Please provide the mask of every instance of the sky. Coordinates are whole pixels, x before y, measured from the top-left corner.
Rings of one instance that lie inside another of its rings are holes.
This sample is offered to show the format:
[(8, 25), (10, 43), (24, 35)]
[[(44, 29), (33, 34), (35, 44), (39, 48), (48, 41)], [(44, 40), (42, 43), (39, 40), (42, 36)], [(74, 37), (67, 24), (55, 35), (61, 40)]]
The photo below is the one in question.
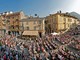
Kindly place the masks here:
[(57, 11), (61, 10), (63, 12), (74, 12), (72, 11), (79, 13), (80, 15), (80, 0), (0, 0), (0, 13), (8, 11), (13, 11), (14, 12), (21, 11), (22, 10), (25, 14), (30, 16), (30, 15), (34, 16), (36, 14), (39, 16), (44, 17), (49, 15), (50, 14), (56, 13)]

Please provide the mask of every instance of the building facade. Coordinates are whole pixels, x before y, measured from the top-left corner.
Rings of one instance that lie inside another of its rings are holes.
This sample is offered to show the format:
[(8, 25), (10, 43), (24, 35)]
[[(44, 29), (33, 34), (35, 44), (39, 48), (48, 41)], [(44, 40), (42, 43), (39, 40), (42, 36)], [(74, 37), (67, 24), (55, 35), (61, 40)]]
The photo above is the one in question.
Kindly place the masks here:
[(48, 16), (47, 15), (45, 23), (46, 25), (46, 30), (48, 33), (59, 32), (64, 31), (68, 29), (74, 24), (78, 24), (79, 23), (77, 18), (73, 16), (71, 16), (67, 13), (65, 13), (57, 12), (59, 13), (51, 14)]
[[(23, 35), (26, 35), (26, 34), (28, 35), (28, 33), (24, 33), (25, 31), (27, 31), (32, 33), (29, 33), (31, 35), (31, 34), (34, 35), (34, 31), (36, 34), (35, 35), (39, 36), (39, 37), (42, 37), (42, 35), (44, 35), (45, 34), (45, 19), (44, 18), (39, 18), (39, 17), (30, 17), (26, 19), (23, 19), (20, 21), (20, 25), (21, 25), (22, 29), (21, 29), (23, 31)], [(32, 34), (33, 33), (33, 34)]]
[(4, 18), (2, 19), (6, 21), (6, 33), (10, 34), (19, 35), (20, 33), (19, 34), (20, 30), (20, 26), (19, 28), (20, 22), (18, 21), (24, 18), (26, 18), (23, 12), (24, 11), (19, 11), (21, 12), (7, 12), (1, 13), (1, 16)]
[(6, 31), (6, 24), (4, 20), (3, 21), (2, 16), (0, 16), (0, 37), (5, 35)]

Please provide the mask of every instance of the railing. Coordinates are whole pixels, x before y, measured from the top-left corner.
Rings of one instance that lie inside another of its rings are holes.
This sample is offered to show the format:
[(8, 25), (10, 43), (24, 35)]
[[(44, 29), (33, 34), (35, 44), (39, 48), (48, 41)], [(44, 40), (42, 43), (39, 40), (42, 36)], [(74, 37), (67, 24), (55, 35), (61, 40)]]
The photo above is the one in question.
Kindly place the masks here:
[(13, 28), (15, 29), (11, 28), (8, 30), (15, 31), (19, 31), (19, 29), (17, 28)]

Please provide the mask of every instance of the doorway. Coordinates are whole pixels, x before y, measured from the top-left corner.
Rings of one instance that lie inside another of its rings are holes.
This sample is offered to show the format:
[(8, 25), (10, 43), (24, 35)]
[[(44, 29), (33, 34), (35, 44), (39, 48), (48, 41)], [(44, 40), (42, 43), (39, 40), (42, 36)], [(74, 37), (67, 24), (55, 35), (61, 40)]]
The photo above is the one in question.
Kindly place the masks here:
[(9, 30), (8, 32), (9, 36), (11, 33)]
[(39, 37), (41, 38), (42, 37), (42, 33), (40, 31), (39, 33)]

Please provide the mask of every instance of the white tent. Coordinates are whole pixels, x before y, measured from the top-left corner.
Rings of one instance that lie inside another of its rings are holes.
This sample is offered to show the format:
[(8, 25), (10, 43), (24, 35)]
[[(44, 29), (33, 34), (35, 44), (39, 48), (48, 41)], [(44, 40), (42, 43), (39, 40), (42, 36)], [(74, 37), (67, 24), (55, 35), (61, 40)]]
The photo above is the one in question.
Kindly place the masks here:
[(53, 32), (55, 33), (50, 33), (53, 35), (59, 35), (59, 33)]

